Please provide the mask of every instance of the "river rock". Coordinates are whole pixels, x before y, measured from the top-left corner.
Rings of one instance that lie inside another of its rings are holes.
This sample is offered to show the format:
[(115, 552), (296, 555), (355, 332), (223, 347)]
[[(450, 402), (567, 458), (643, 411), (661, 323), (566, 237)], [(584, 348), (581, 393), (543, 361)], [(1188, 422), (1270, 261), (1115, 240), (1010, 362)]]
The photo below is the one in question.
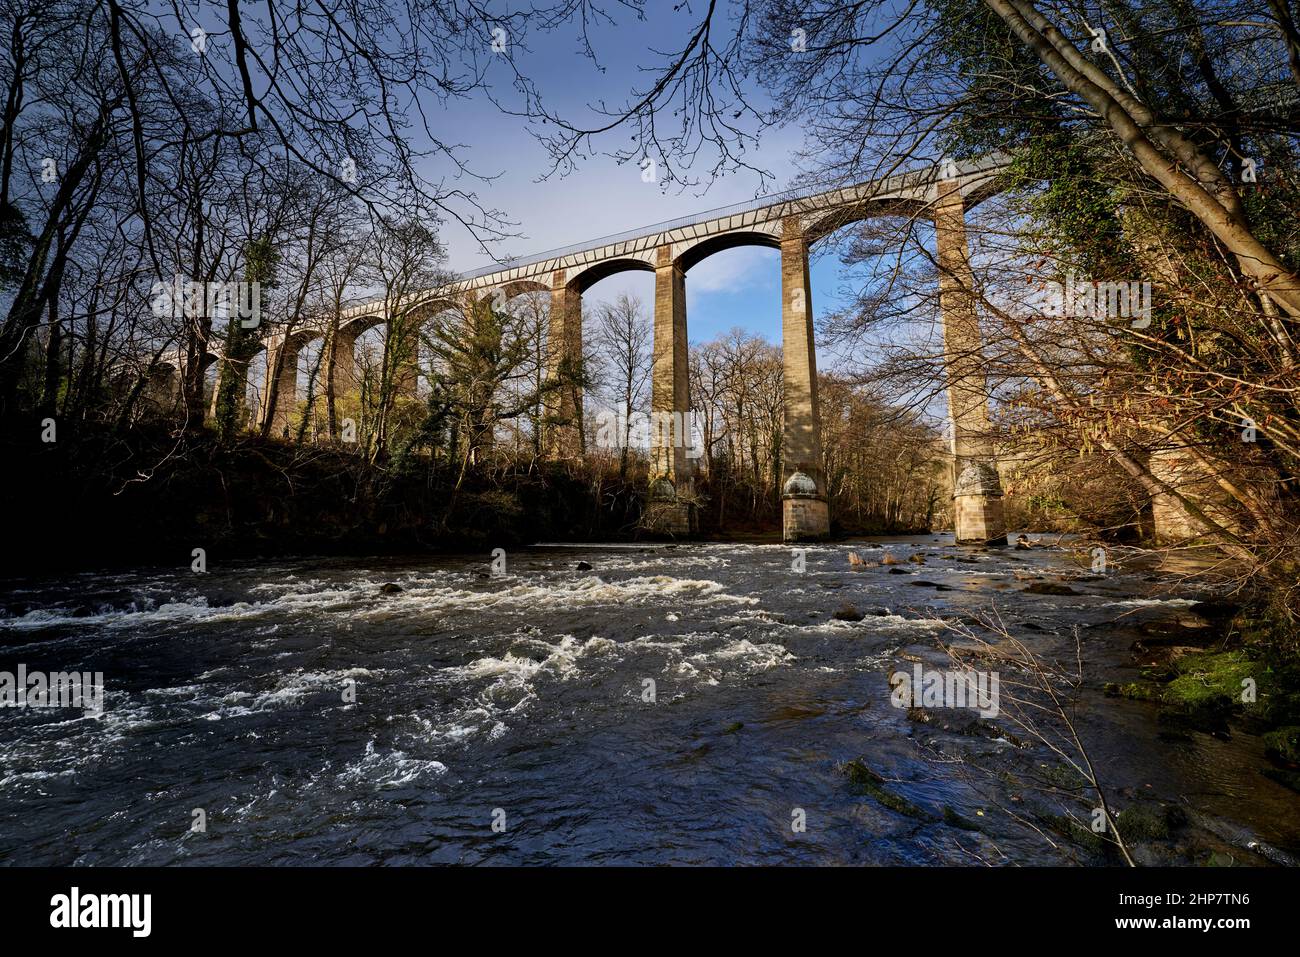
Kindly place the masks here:
[(1188, 610), (1192, 613), (1212, 622), (1228, 621), (1240, 610), (1240, 604), (1226, 599), (1218, 598), (1214, 598), (1198, 602), (1190, 606)]
[(1187, 615), (1141, 622), (1136, 628), (1142, 637), (1134, 644), (1146, 647), (1170, 647), (1179, 645), (1204, 647), (1221, 637), (1216, 629), (1203, 619), (1196, 616)]
[(1022, 589), (1024, 593), (1059, 596), (1076, 595), (1082, 594), (1066, 585), (1054, 582), (1035, 582)]
[(856, 622), (862, 621), (865, 617), (863, 613), (858, 611), (853, 604), (845, 602), (831, 615), (834, 619), (843, 621)]
[(579, 561), (576, 566), (576, 569), (580, 571), (588, 571), (593, 569), (593, 567), (589, 562), (583, 561)]
[(387, 595), (402, 593), (403, 589), (395, 583), (389, 582), (381, 585), (379, 589), (380, 593)]

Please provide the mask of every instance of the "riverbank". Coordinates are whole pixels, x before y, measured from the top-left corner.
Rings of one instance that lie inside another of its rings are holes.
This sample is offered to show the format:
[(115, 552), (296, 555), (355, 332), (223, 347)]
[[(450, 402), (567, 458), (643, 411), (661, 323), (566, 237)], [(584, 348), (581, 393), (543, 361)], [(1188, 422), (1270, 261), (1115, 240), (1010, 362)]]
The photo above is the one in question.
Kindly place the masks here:
[(15, 572), (176, 563), (189, 567), (196, 548), (211, 562), (317, 555), (362, 555), (484, 551), (547, 539), (613, 540), (630, 537), (640, 513), (635, 490), (605, 477), (576, 474), (554, 464), (488, 474), (430, 469), (425, 461), (397, 459), (376, 467), (352, 447), (287, 443), (248, 437), (229, 447), (204, 434), (183, 438), (139, 428), (123, 436), (101, 431), (50, 444), (9, 445), (0, 495), (23, 506), (12, 510), (11, 535), (23, 545), (0, 555), (0, 569)]
[(1269, 778), (1300, 794), (1300, 672), (1295, 653), (1296, 635), (1284, 627), (1274, 609), (1258, 598), (1244, 604), (1222, 601), (1203, 602), (1188, 609), (1190, 613), (1147, 625), (1133, 646), (1136, 680), (1106, 683), (1106, 695), (1152, 704), (1165, 741), (1183, 741), (1197, 733), (1228, 737), (1236, 730), (1258, 737), (1272, 765), (1263, 772)]
[[(228, 445), (206, 432), (183, 436), (145, 425), (123, 432), (67, 426), (53, 443), (8, 441), (2, 449), (8, 467), (0, 475), (0, 498), (23, 506), (11, 510), (9, 533), (21, 546), (0, 552), (0, 571), (14, 573), (132, 567), (143, 564), (191, 564), (200, 548), (206, 563), (313, 556), (355, 556), (486, 552), (544, 541), (633, 542), (647, 538), (640, 526), (647, 479), (634, 470), (624, 477), (595, 465), (522, 460), (511, 465), (458, 469), (414, 455), (371, 464), (355, 446), (291, 443), (248, 436)], [(725, 495), (712, 493), (706, 477), (699, 482), (701, 541), (779, 541), (780, 502), (773, 500), (767, 520), (723, 518), (718, 509)], [(836, 528), (840, 534), (864, 530)]]

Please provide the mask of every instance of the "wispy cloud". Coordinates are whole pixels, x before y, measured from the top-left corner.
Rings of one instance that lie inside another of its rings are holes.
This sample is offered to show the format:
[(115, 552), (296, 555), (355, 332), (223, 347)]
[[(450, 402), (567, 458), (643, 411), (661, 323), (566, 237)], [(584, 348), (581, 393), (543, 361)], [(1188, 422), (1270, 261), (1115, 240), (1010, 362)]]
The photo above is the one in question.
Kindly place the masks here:
[(718, 293), (730, 293), (744, 291), (756, 286), (768, 286), (779, 281), (779, 254), (774, 250), (763, 247), (741, 247), (716, 254), (700, 262), (690, 270), (687, 280), (688, 296)]

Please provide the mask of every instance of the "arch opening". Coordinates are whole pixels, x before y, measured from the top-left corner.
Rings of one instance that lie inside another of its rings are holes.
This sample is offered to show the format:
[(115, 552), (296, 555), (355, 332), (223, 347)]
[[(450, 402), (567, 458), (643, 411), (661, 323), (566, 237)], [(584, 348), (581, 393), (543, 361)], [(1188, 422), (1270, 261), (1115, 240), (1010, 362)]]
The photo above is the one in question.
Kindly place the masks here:
[(739, 247), (756, 246), (780, 250), (780, 238), (770, 233), (753, 230), (740, 230), (726, 233), (703, 240), (689, 247), (678, 256), (676, 262), (686, 273), (703, 261), (719, 252)]
[(654, 265), (642, 259), (627, 257), (604, 261), (591, 266), (571, 279), (568, 285), (578, 293), (583, 294), (593, 286), (614, 275), (628, 271), (654, 272)]

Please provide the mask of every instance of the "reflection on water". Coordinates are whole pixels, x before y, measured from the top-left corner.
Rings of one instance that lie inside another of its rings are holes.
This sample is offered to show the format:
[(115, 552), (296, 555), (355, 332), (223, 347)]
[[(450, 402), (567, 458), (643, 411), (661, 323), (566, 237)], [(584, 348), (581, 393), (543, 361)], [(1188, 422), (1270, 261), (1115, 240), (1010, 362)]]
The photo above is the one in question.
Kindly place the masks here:
[[(1017, 797), (960, 765), (932, 760), (936, 747), (996, 772), (1015, 745), (945, 733), (890, 706), (887, 674), (913, 660), (935, 661), (948, 623), (992, 607), (1036, 653), (1072, 655), (1078, 626), (1090, 683), (1131, 678), (1128, 627), (1184, 608), (1196, 598), (1169, 574), (1135, 566), (1092, 577), (1085, 557), (1063, 550), (959, 550), (928, 537), (809, 548), (805, 574), (792, 572), (790, 550), (783, 546), (725, 545), (541, 548), (510, 554), (505, 576), (489, 575), (488, 557), (309, 560), (166, 573), (155, 570), (4, 583), (0, 599), (0, 668), (103, 671), (107, 711), (97, 718), (70, 711), (0, 710), (0, 855), (9, 864), (518, 863), (1061, 863), (1074, 858), (997, 810)], [(1259, 775), (1264, 760), (1256, 737), (1161, 742), (1149, 706), (1087, 695), (1081, 705), (1082, 727), (1115, 794), (1179, 800), (1287, 849), (1300, 847), (1295, 795)], [(888, 778), (893, 790), (934, 817), (917, 820), (854, 792), (836, 766), (857, 757)], [(925, 563), (850, 569), (850, 549), (870, 560), (921, 554)], [(1020, 590), (1037, 579), (1068, 580), (1076, 595), (1037, 595)], [(941, 820), (944, 806), (980, 827), (969, 831)], [(865, 616), (859, 622), (832, 617), (846, 603)], [(193, 810), (202, 808), (207, 833), (190, 833)], [(791, 831), (794, 808), (806, 812), (807, 831)], [(496, 810), (504, 811), (505, 833), (491, 829)]]

